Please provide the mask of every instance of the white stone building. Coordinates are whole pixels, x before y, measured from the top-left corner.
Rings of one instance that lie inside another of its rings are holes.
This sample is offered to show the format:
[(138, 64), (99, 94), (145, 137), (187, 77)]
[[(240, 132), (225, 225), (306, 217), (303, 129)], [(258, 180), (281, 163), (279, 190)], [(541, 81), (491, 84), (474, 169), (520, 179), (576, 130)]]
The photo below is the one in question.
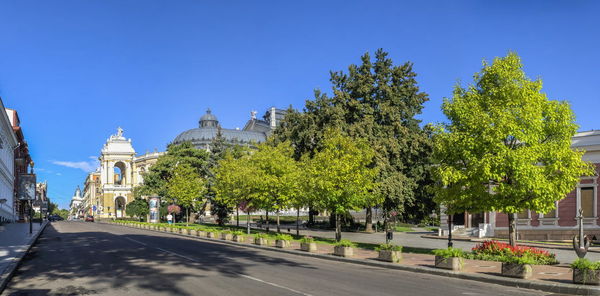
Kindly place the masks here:
[[(12, 127), (11, 123), (6, 112), (0, 112), (0, 194), (0, 219), (2, 222), (6, 221), (11, 222), (16, 220), (15, 210), (14, 189), (15, 176), (14, 171), (14, 151), (17, 145), (17, 139)], [(6, 110), (1, 99), (0, 98), (0, 110)]]

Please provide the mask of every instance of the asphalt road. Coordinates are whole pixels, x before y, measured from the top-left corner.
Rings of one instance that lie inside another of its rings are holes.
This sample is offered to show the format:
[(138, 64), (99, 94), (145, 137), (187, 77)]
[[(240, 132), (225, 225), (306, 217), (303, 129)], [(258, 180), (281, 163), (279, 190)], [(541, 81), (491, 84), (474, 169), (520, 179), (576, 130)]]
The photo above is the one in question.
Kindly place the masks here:
[(519, 289), (471, 281), (344, 263), (261, 250), (232, 246), (162, 233), (113, 225), (79, 222), (53, 222), (45, 231), (26, 258), (2, 295), (259, 295), (263, 296), (276, 295), (448, 295), (552, 295), (544, 292)]

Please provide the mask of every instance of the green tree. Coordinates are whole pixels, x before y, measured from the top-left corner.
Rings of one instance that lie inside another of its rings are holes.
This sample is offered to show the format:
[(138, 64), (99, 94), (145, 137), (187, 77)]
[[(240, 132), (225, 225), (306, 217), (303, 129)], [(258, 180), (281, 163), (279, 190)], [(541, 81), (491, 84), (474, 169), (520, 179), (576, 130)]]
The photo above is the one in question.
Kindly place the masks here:
[[(329, 96), (317, 90), (314, 101), (306, 101), (304, 112), (300, 113), (290, 108), (281, 126), (275, 132), (278, 139), (291, 141), (295, 150), (296, 159), (307, 153), (311, 154), (316, 151), (324, 137), (324, 131), (329, 127), (339, 128), (354, 139), (366, 139), (376, 152), (374, 165), (380, 170), (377, 179), (381, 185), (372, 193), (363, 206), (367, 209), (367, 231), (371, 230), (371, 207), (381, 204), (386, 213), (394, 211), (408, 218), (421, 218), (433, 209), (418, 207), (424, 204), (431, 205), (431, 194), (421, 189), (429, 182), (427, 170), (430, 165), (431, 143), (430, 137), (420, 126), (420, 120), (415, 118), (421, 111), (428, 98), (427, 94), (420, 91), (410, 61), (395, 67), (387, 53), (380, 49), (376, 51), (374, 62), (368, 53), (362, 56), (360, 65), (350, 65), (347, 73), (339, 72), (331, 72), (331, 79), (333, 96)], [(407, 212), (406, 208), (412, 208), (411, 214)]]
[(200, 200), (201, 202), (206, 192), (205, 182), (196, 169), (187, 163), (180, 163), (175, 167), (171, 177), (167, 183), (167, 190), (168, 196), (177, 201), (177, 203), (185, 207), (187, 215), (186, 226), (190, 221), (190, 208), (194, 208)]
[(209, 165), (209, 158), (210, 154), (204, 150), (197, 149), (189, 142), (185, 142), (178, 145), (169, 145), (165, 154), (160, 156), (155, 164), (143, 175), (144, 179), (144, 184), (135, 188), (135, 193), (136, 197), (149, 196), (155, 196), (168, 197), (167, 188), (167, 183), (173, 174), (173, 171), (176, 165), (188, 165), (196, 170), (200, 176), (206, 178), (210, 176)]
[(441, 182), (437, 200), (448, 207), (450, 213), (465, 210), (473, 212), (486, 211), (497, 211), (508, 214), (510, 245), (516, 245), (516, 232), (515, 213), (528, 210), (545, 213), (553, 209), (556, 201), (565, 197), (576, 185), (581, 175), (595, 174), (590, 165), (582, 161), (582, 152), (571, 150), (571, 139), (576, 132), (575, 117), (567, 102), (551, 100), (542, 92), (542, 80), (530, 80), (523, 71), (520, 58), (514, 53), (509, 53), (505, 58), (495, 58), (491, 65), (484, 62), (482, 72), (474, 74), (474, 84), (464, 88), (457, 84), (451, 99), (445, 99), (442, 109), (450, 122), (440, 127), (435, 136), (435, 155), (440, 164), (435, 171)]
[(279, 213), (283, 210), (288, 209), (301, 194), (300, 177), (300, 173), (297, 162), (293, 159), (293, 149), (288, 141), (276, 144), (271, 141), (268, 141), (257, 146), (257, 150), (251, 154), (248, 163), (254, 176), (250, 185), (250, 191), (254, 204), (267, 211), (275, 211), (277, 214), (277, 232), (280, 232), (280, 224)]
[(339, 131), (329, 130), (326, 134), (320, 150), (310, 159), (306, 159), (305, 171), (307, 176), (306, 180), (308, 191), (316, 206), (321, 209), (327, 209), (336, 216), (336, 241), (341, 240), (341, 216), (346, 214), (350, 210), (357, 210), (364, 206), (372, 191), (378, 189), (375, 180), (378, 174), (378, 169), (372, 167), (375, 155), (374, 151), (365, 140), (355, 140), (344, 135)]
[[(237, 154), (232, 151), (225, 153), (224, 157), (220, 160), (215, 168), (214, 189), (216, 194), (214, 198), (215, 204), (221, 207), (230, 209), (234, 207), (239, 208), (240, 204), (244, 204), (248, 215), (251, 208), (251, 203), (256, 202), (250, 198), (251, 193), (250, 188), (250, 184), (254, 182), (252, 180), (255, 176), (250, 167), (247, 154)], [(249, 222), (247, 226), (249, 232)]]
[(137, 217), (141, 219), (146, 217), (149, 213), (149, 206), (148, 201), (142, 198), (135, 198), (134, 200), (127, 204), (126, 209), (126, 213), (128, 216)]

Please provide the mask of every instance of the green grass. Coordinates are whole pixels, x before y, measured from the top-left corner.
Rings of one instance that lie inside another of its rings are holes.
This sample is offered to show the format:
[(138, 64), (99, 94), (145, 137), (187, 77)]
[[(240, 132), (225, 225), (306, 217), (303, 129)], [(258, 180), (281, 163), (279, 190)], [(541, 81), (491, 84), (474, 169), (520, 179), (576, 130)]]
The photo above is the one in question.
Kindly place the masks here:
[(396, 226), (394, 229), (395, 232), (414, 232), (415, 230), (413, 228), (404, 226)]
[(424, 227), (425, 230), (432, 232), (438, 232), (439, 227)]

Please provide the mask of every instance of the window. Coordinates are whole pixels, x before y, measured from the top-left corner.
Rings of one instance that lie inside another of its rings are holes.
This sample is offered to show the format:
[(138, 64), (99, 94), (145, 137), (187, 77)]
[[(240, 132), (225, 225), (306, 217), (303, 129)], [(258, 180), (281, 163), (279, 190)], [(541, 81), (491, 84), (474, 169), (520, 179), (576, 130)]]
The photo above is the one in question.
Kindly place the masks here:
[(582, 210), (583, 208), (583, 217), (588, 218), (593, 218), (594, 216), (594, 188), (592, 187), (585, 187), (580, 189), (581, 207)]
[(523, 211), (519, 213), (517, 213), (517, 218), (520, 219), (529, 219), (529, 210), (524, 210), (526, 211)]

